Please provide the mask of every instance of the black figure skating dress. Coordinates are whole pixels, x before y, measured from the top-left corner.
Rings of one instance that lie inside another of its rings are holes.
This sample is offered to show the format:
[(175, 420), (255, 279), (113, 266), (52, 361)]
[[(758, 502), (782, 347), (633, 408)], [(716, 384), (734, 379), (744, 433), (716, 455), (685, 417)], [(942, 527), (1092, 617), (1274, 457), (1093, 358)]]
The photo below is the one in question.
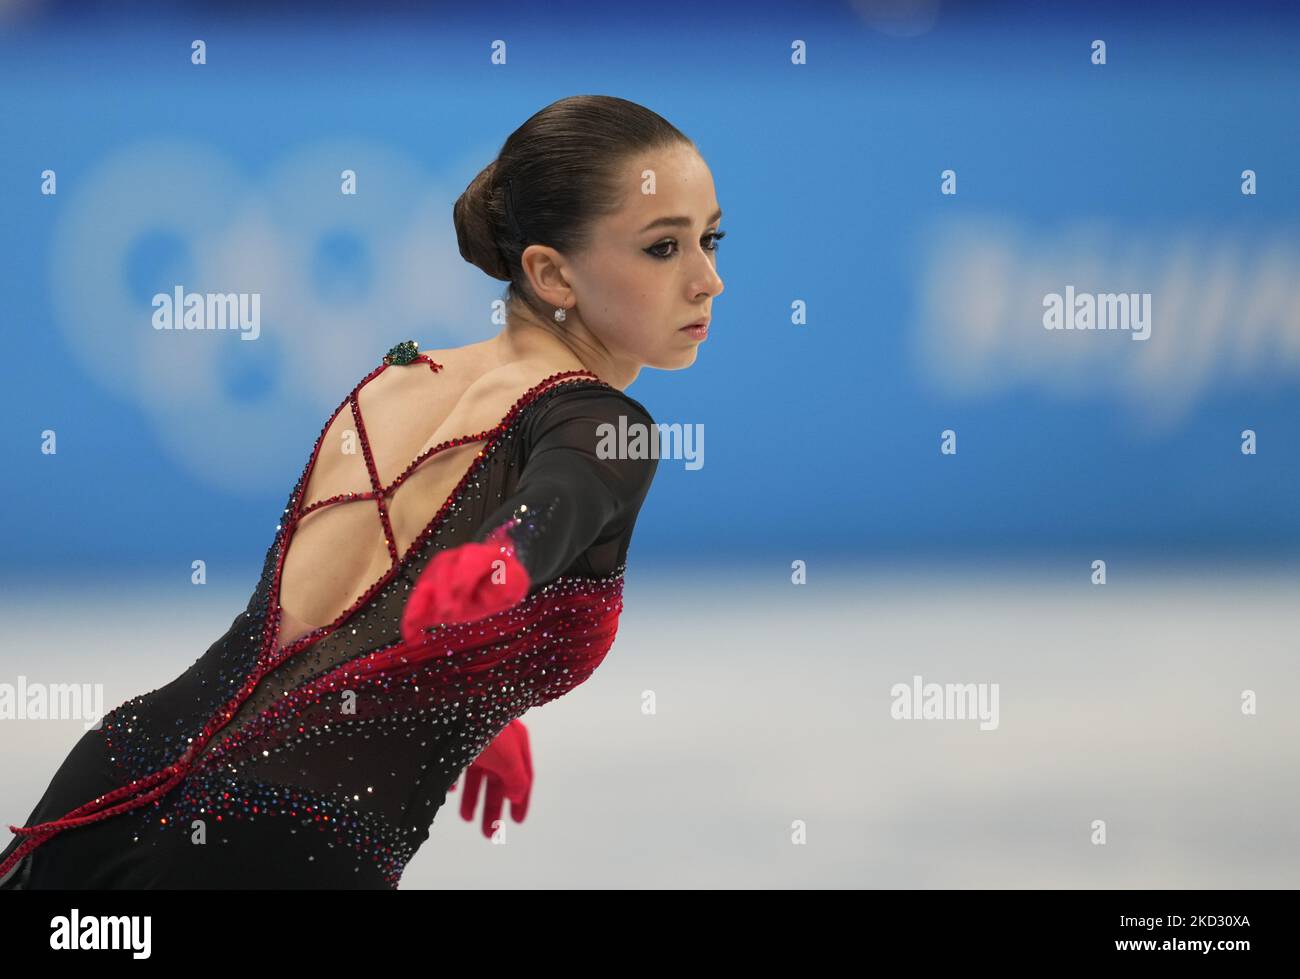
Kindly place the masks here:
[[(376, 434), (398, 430), (395, 418), (457, 419), (466, 401), (445, 370), (407, 340), (355, 386), (324, 427), (286, 506), (252, 598), (225, 634), (172, 683), (119, 705), (72, 748), (41, 800), (0, 857), (0, 888), (395, 888), (460, 774), (512, 720), (584, 682), (612, 646), (620, 612), (625, 561), (635, 521), (656, 470), (658, 451), (607, 451), (630, 431), (658, 432), (645, 407), (585, 370), (552, 374), (522, 393), (496, 426), (437, 443), (398, 467), (426, 442), (374, 445)], [(422, 628), (418, 641), (404, 639), (403, 611), (435, 555), (469, 544), (441, 561), (508, 539), (529, 586), (514, 604), (476, 620)], [(375, 562), (338, 566), (356, 558), (358, 537), (371, 540)], [(520, 388), (478, 406), (494, 420)], [(293, 553), (305, 537), (315, 521), (315, 550)], [(357, 597), (355, 581), (374, 582)]]

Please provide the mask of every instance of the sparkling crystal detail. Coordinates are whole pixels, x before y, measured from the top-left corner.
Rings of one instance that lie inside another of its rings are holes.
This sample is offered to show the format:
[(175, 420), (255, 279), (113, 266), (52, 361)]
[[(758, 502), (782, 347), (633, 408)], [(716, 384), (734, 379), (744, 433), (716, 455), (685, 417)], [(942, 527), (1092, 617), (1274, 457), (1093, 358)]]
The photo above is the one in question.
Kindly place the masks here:
[[(123, 821), (122, 845), (142, 859), (169, 860), (189, 844), (195, 825), (205, 825), (209, 843), (239, 861), (235, 831), (250, 828), (295, 851), (304, 865), (329, 864), (395, 888), (460, 774), (506, 725), (532, 708), (559, 697), (590, 677), (613, 644), (622, 607), (625, 543), (599, 574), (581, 560), (509, 608), (473, 622), (440, 626), (417, 648), (401, 641), (401, 612), (420, 572), (438, 552), (473, 539), (484, 512), (494, 509), (518, 482), (522, 432), (562, 391), (609, 387), (583, 370), (552, 374), (520, 397), (495, 428), (444, 442), (424, 452), (387, 485), (302, 506), (309, 474), (330, 423), (323, 427), (314, 450), (283, 510), (253, 594), (225, 634), (173, 683), (126, 701), (106, 715), (97, 733), (121, 786), (42, 826), (61, 825), (30, 837), (28, 843), (109, 818)], [(426, 458), (459, 445), (482, 442), (463, 477), (422, 531), (400, 554), (390, 527), (384, 526), (393, 566), (331, 623), (278, 647), (280, 575), (295, 531), (306, 514), (328, 505), (374, 505), (386, 525), (383, 502)], [(557, 500), (544, 497), (514, 509), (510, 536), (523, 555), (543, 536)], [(441, 368), (408, 341), (395, 346), (338, 408), (357, 407), (360, 389), (389, 365), (425, 360), (435, 373)], [(357, 428), (369, 463), (373, 463), (358, 409)]]
[(417, 340), (407, 340), (394, 345), (383, 358), (384, 365), (407, 365), (416, 359), (419, 354)]

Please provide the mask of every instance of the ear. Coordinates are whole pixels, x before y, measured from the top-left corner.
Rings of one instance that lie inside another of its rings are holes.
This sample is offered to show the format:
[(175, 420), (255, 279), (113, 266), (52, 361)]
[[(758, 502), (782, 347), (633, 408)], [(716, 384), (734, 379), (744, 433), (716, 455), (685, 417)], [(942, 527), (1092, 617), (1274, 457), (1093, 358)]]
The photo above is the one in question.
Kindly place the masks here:
[(526, 247), (521, 256), (521, 265), (534, 293), (542, 303), (558, 307), (566, 304), (572, 297), (572, 286), (565, 273), (567, 263), (561, 253), (553, 247), (539, 244), (533, 244)]

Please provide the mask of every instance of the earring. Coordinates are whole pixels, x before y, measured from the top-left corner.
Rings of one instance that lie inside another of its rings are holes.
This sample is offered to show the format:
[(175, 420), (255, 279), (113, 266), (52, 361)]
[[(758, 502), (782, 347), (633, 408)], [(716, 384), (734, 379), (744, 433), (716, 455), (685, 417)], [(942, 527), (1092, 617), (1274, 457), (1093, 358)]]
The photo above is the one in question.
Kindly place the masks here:
[(567, 313), (563, 307), (560, 307), (555, 310), (554, 318), (557, 322), (561, 322), (565, 321)]

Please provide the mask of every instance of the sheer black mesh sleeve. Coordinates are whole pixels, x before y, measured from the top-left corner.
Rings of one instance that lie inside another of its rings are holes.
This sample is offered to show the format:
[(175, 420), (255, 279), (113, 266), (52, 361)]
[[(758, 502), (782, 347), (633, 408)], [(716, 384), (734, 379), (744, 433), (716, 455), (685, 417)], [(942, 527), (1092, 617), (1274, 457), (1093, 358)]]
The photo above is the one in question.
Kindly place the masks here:
[(617, 390), (601, 387), (566, 391), (548, 400), (529, 422), (522, 473), (514, 490), (486, 519), (473, 538), (478, 543), (512, 519), (519, 521), (507, 531), (515, 545), (516, 556), (530, 574), (530, 594), (576, 565), (575, 573), (606, 574), (624, 561), (631, 531), (658, 466), (658, 429), (644, 406)]

